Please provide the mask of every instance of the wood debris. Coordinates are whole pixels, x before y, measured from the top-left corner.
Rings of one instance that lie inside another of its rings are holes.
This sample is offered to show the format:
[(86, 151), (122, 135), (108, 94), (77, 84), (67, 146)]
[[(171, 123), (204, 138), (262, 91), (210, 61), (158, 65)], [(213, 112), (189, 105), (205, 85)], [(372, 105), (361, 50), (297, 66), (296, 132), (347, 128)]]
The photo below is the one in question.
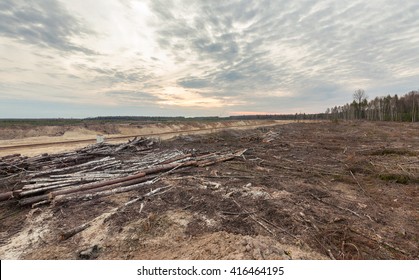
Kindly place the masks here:
[(267, 143), (269, 143), (273, 141), (279, 137), (279, 133), (277, 132), (275, 132), (271, 130), (269, 131), (263, 135), (262, 142)]
[(17, 154), (0, 158), (0, 180), (5, 180), (11, 176), (17, 175), (22, 176), (23, 187), (0, 193), (0, 201), (16, 200), (20, 206), (30, 205), (35, 206), (52, 203), (62, 203), (67, 201), (89, 199), (135, 190), (154, 183), (158, 180), (159, 176), (176, 169), (188, 167), (203, 167), (232, 159), (243, 155), (246, 150), (234, 152), (199, 154), (195, 152), (184, 152), (176, 149), (168, 150), (159, 149), (158, 141), (152, 139), (136, 138), (126, 143), (115, 145), (104, 143), (89, 146), (73, 152), (51, 155), (45, 154), (31, 158), (21, 156)]

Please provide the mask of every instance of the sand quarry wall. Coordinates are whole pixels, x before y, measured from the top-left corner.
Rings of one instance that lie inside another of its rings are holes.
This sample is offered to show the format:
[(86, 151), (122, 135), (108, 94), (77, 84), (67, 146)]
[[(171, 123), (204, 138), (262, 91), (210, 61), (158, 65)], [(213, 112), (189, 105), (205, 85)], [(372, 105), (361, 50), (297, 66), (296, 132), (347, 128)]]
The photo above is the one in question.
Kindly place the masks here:
[[(86, 142), (80, 143), (64, 143), (70, 141), (83, 141), (88, 140), (95, 141), (97, 135), (103, 135), (108, 142), (126, 142), (128, 137), (141, 136), (151, 136), (166, 139), (183, 134), (199, 134), (215, 132), (221, 129), (229, 129), (227, 128), (242, 129), (251, 128), (261, 126), (267, 126), (280, 123), (289, 123), (289, 121), (246, 120), (248, 121), (191, 122), (174, 122), (152, 123), (143, 123), (139, 122), (131, 123), (99, 123), (75, 125), (53, 126), (23, 126), (0, 127), (0, 156), (16, 153), (29, 156), (33, 156), (44, 153), (56, 153), (83, 147), (90, 144)], [(61, 145), (54, 144), (53, 146), (22, 147), (10, 148), (16, 146), (50, 143), (56, 143), (58, 142), (65, 142)]]

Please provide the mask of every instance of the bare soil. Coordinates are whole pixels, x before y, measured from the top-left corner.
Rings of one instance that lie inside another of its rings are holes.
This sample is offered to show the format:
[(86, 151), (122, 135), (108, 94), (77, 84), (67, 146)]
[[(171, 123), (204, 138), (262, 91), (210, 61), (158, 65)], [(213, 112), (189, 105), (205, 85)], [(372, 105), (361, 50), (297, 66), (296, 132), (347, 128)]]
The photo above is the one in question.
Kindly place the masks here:
[[(124, 203), (149, 191), (148, 189), (91, 200), (33, 209), (19, 207), (10, 202), (0, 203), (0, 259), (261, 259), (418, 259), (419, 185), (419, 125), (408, 123), (360, 122), (295, 123), (245, 130), (230, 130), (204, 135), (185, 135), (161, 142), (160, 149), (196, 150), (210, 152), (247, 148), (242, 158), (207, 167), (193, 167), (180, 169), (162, 178), (153, 188), (171, 186), (167, 190), (140, 203), (132, 204), (119, 211), (113, 210)], [(60, 233), (95, 219), (90, 227), (66, 240), (61, 240)], [(8, 181), (8, 185), (0, 184), (0, 188), (11, 188), (20, 181)]]

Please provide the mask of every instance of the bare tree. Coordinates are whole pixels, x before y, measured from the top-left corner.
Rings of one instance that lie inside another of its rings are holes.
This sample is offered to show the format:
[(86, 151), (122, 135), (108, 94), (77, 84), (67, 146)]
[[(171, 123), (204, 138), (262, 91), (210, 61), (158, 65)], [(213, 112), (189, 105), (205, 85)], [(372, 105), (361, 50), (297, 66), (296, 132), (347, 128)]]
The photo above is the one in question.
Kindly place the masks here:
[(362, 89), (359, 89), (355, 90), (355, 91), (353, 95), (354, 100), (359, 104), (361, 104), (363, 100), (363, 99), (367, 99), (367, 96), (364, 90)]
[(357, 89), (356, 91), (355, 89), (353, 96), (354, 100), (356, 103), (357, 115), (358, 119), (361, 119), (363, 114), (363, 110), (364, 104), (368, 103), (367, 102), (367, 98), (368, 98), (364, 90), (362, 89)]

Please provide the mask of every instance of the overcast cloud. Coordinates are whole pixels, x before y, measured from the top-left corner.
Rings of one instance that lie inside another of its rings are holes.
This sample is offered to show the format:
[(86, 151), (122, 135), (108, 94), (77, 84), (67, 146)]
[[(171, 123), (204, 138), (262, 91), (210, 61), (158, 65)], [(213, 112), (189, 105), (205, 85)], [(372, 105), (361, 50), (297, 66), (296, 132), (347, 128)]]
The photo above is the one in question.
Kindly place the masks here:
[(355, 88), (364, 88), (369, 97), (391, 94), (403, 94), (419, 88), (419, 2), (414, 0), (403, 1), (327, 1), (208, 1), (190, 0), (186, 1), (84, 0), (61, 1), (55, 0), (0, 0), (0, 118), (15, 117), (84, 117), (102, 115), (113, 115), (222, 116), (246, 113), (269, 113), (324, 112), (327, 107), (349, 102)]

